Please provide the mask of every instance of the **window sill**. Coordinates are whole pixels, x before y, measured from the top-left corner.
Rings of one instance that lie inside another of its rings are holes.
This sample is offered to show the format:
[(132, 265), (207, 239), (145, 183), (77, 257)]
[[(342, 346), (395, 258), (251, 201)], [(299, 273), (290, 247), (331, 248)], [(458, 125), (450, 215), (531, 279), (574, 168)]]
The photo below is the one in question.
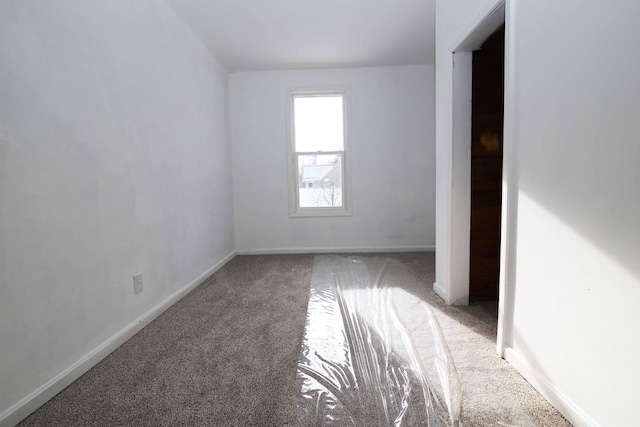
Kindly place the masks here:
[(352, 216), (352, 212), (350, 210), (342, 208), (333, 209), (329, 208), (323, 208), (319, 209), (313, 208), (301, 208), (296, 210), (289, 213), (289, 218), (306, 218), (329, 217), (348, 217)]

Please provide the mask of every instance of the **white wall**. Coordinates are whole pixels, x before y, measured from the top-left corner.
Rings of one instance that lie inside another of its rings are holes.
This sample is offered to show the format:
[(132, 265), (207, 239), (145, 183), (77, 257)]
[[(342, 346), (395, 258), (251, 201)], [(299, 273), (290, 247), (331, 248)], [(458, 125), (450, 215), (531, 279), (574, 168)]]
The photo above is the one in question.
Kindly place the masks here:
[[(506, 358), (576, 425), (637, 425), (637, 418), (632, 409), (640, 392), (640, 369), (637, 362), (640, 346), (638, 302), (640, 298), (640, 181), (639, 106), (640, 82), (637, 77), (640, 61), (637, 49), (640, 31), (634, 20), (640, 12), (640, 3), (622, 0), (608, 4), (594, 0), (573, 4), (548, 0), (507, 1), (507, 75), (513, 79), (507, 94), (513, 101), (504, 148), (510, 151), (518, 170), (509, 172), (509, 190), (517, 197), (511, 200), (510, 223), (514, 224), (507, 267), (514, 278), (507, 283), (513, 316), (504, 318)], [(443, 61), (458, 36), (446, 24), (457, 22), (460, 30), (489, 2), (449, 0), (437, 2), (437, 55), (436, 64), (438, 167), (451, 147), (447, 122), (451, 114), (451, 64)], [(451, 197), (451, 167), (446, 165), (438, 173), (438, 203)], [(437, 280), (450, 284), (451, 265), (447, 264), (448, 253), (437, 264)], [(438, 257), (441, 247), (448, 248), (451, 234), (445, 229), (438, 236)], [(438, 230), (448, 223), (446, 204), (438, 207)]]
[[(234, 251), (232, 186), (227, 115), (227, 75), (201, 43), (162, 1), (0, 1), (0, 266), (0, 422), (15, 422), (21, 407), (52, 383), (47, 383), (97, 349)], [(133, 294), (132, 274), (143, 273), (144, 293)]]
[[(356, 248), (364, 250), (387, 249), (423, 249), (433, 247), (435, 236), (434, 197), (435, 181), (433, 65), (382, 68), (251, 72), (230, 74), (230, 103), (234, 169), (234, 188), (238, 252), (315, 250)], [(333, 86), (350, 88), (350, 134), (349, 147), (352, 163), (353, 216), (336, 218), (289, 218), (287, 171), (287, 96), (293, 88)]]
[(640, 13), (640, 3), (621, 0), (607, 4), (594, 0), (582, 1), (578, 7), (550, 0), (518, 1), (513, 10), (514, 46), (514, 80), (516, 84), (515, 137), (518, 153), (519, 187), (516, 275), (512, 347), (517, 356), (558, 391), (566, 395), (595, 422), (605, 426), (633, 425), (639, 422), (633, 410), (640, 392), (640, 369), (637, 356), (640, 352), (640, 309), (640, 166), (640, 109), (639, 50), (640, 30), (636, 18)]

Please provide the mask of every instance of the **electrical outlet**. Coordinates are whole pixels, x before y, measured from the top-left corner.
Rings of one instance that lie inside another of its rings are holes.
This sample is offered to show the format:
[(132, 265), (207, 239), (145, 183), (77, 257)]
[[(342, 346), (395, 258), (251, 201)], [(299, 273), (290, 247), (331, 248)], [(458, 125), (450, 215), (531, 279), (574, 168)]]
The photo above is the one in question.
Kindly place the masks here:
[(143, 290), (142, 273), (139, 273), (133, 276), (134, 288), (134, 293), (137, 294), (141, 293)]

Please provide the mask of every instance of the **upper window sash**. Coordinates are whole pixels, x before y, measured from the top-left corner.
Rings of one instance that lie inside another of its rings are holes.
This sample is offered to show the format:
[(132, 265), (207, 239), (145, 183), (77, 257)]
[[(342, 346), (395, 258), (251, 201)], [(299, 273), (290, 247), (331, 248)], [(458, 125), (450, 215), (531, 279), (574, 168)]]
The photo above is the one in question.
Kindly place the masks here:
[(293, 134), (294, 152), (302, 152), (344, 151), (345, 141), (344, 107), (345, 97), (343, 92), (330, 92), (326, 93), (292, 93)]

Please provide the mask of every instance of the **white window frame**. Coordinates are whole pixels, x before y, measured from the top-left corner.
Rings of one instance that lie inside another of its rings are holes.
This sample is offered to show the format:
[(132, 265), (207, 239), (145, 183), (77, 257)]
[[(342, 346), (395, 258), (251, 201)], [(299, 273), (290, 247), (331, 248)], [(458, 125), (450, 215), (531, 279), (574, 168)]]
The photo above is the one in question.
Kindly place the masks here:
[[(288, 144), (289, 213), (289, 217), (339, 217), (352, 215), (351, 190), (351, 176), (349, 144), (349, 93), (347, 88), (334, 88), (328, 89), (313, 89), (291, 90), (288, 97), (288, 127), (289, 131)], [(340, 95), (343, 101), (343, 151), (305, 152), (295, 152), (294, 107), (294, 98), (301, 97), (318, 97)], [(304, 155), (317, 155), (319, 154), (333, 155), (340, 154), (342, 159), (341, 165), (342, 181), (341, 193), (342, 197), (342, 206), (336, 207), (299, 207), (298, 157)]]

